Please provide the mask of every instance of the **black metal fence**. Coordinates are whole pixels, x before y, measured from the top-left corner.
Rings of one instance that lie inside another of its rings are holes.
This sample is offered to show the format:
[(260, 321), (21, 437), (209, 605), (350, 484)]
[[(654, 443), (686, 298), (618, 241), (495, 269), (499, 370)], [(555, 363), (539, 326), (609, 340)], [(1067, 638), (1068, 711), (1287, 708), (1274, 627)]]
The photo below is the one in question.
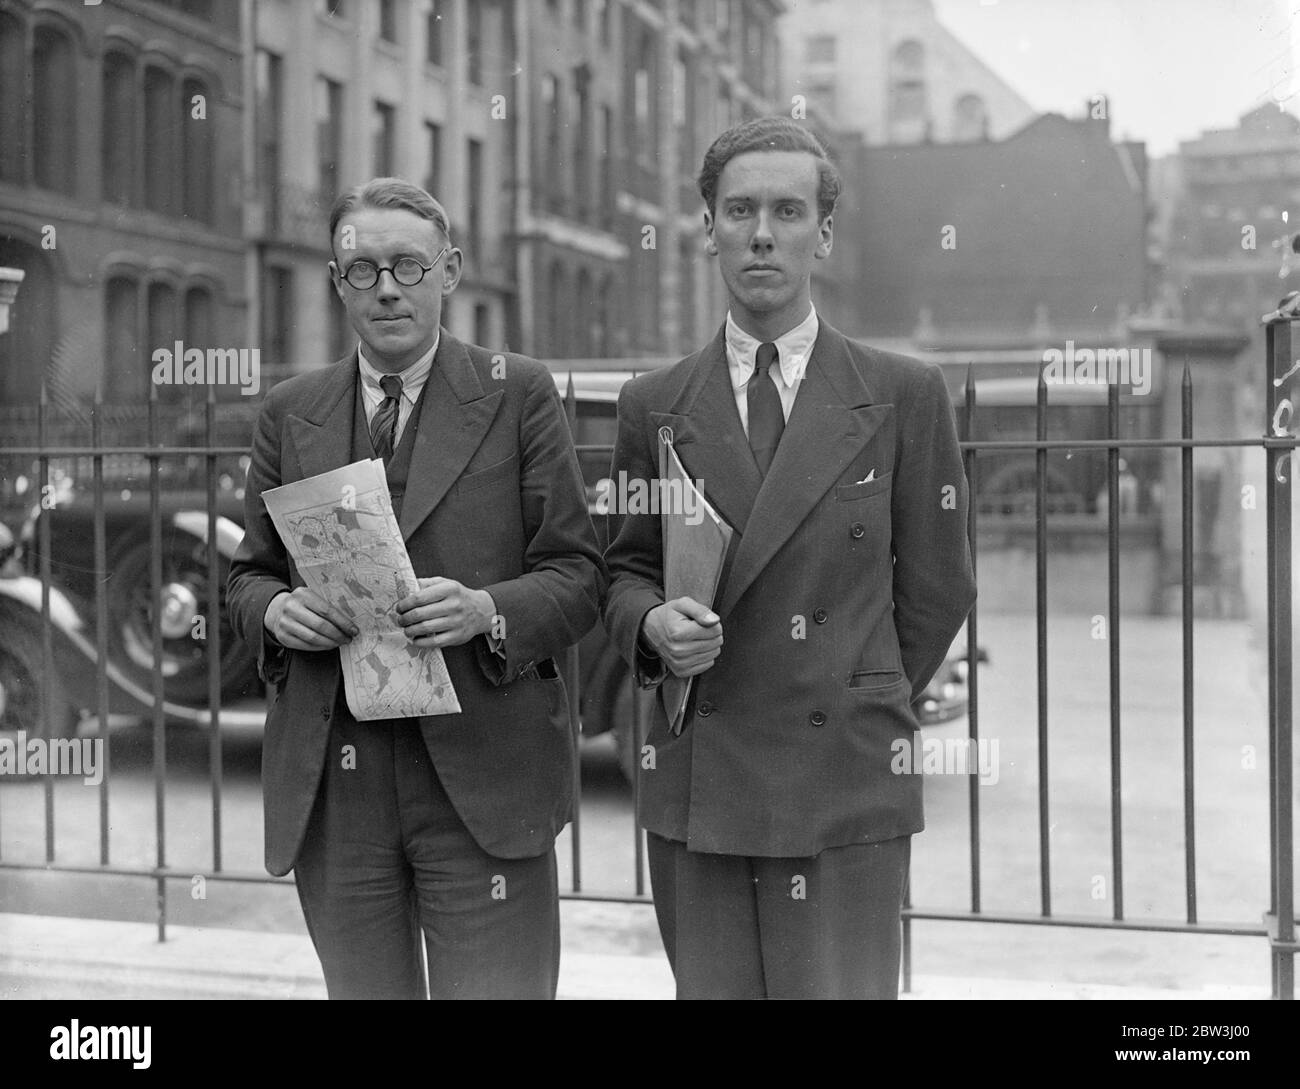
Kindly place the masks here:
[[(969, 906), (961, 910), (938, 910), (904, 903), (904, 989), (910, 986), (915, 923), (924, 919), (1266, 937), (1271, 951), (1271, 990), (1275, 998), (1294, 999), (1295, 895), (1293, 798), (1292, 459), (1299, 441), (1293, 427), (1300, 323), (1279, 318), (1268, 325), (1263, 387), (1264, 433), (1256, 438), (1198, 439), (1193, 435), (1193, 388), (1189, 370), (1181, 378), (1181, 436), (1128, 439), (1120, 434), (1119, 388), (1109, 387), (1106, 438), (1048, 437), (1046, 383), (1039, 377), (1036, 438), (1001, 442), (969, 439), (980, 407), (970, 379), (959, 418), (971, 495), (978, 493), (982, 455), (1012, 451), (1033, 456), (1036, 468), (1035, 539), (1037, 768), (1037, 836), (1039, 911), (1019, 914), (985, 910), (982, 891), (980, 794), (973, 775), (969, 780)], [(1259, 449), (1266, 466), (1268, 730), (1270, 899), (1260, 919), (1207, 923), (1199, 911), (1194, 758), (1197, 718), (1193, 695), (1194, 569), (1193, 467), (1196, 450), (1212, 447)], [(1120, 691), (1123, 628), (1120, 606), (1120, 452), (1133, 449), (1176, 451), (1181, 461), (1182, 823), (1185, 912), (1175, 919), (1130, 918), (1125, 912), (1121, 741), (1124, 723)], [(1052, 799), (1049, 787), (1053, 738), (1048, 715), (1048, 455), (1063, 450), (1096, 450), (1106, 458), (1109, 718), (1110, 861), (1113, 910), (1110, 919), (1057, 913), (1053, 909), (1051, 873)], [(217, 881), (286, 883), (263, 873), (231, 870), (223, 864), (223, 811), (222, 696), (222, 559), (218, 545), (218, 493), (223, 467), (247, 452), (242, 445), (223, 444), (215, 401), (209, 398), (193, 445), (165, 445), (156, 401), (149, 406), (143, 444), (106, 443), (100, 408), (91, 413), (90, 445), (50, 440), (51, 412), (44, 404), (35, 414), (36, 443), (0, 445), (0, 457), (36, 465), (29, 501), (45, 496), (53, 467), (70, 458), (89, 466), (93, 508), (93, 641), (82, 638), (83, 669), (93, 660), (95, 729), (106, 762), (111, 666), (106, 578), (110, 549), (106, 528), (106, 467), (127, 458), (148, 466), (149, 585), (153, 602), (152, 651), (154, 662), (163, 662), (163, 485), (178, 464), (199, 468), (205, 495), (207, 707), (186, 714), (208, 730), (212, 855), (206, 878)], [(187, 709), (167, 705), (162, 667), (153, 669), (150, 705), (156, 846), (152, 867), (115, 864), (110, 853), (108, 803), (114, 779), (108, 767), (99, 786), (99, 864), (76, 866), (55, 858), (55, 783), (47, 775), (43, 790), (45, 863), (0, 859), (0, 868), (142, 877), (156, 884), (158, 940), (167, 937), (169, 881), (191, 881), (194, 869), (169, 864), (166, 813), (168, 778), (167, 723)], [(35, 702), (44, 733), (57, 734), (53, 710), (64, 631), (52, 620), (59, 586), (51, 570), (50, 519), (38, 519), (34, 551), (38, 557), (39, 602), (40, 696)], [(571, 879), (565, 897), (647, 903), (643, 834), (630, 821), (627, 833), (634, 876), (632, 896), (588, 890), (583, 877), (582, 782), (579, 771), (574, 781), (577, 803), (570, 835)], [(980, 738), (979, 605), (968, 619), (968, 734), (973, 744)], [(580, 736), (580, 670), (576, 648), (564, 663), (575, 746)], [(645, 735), (649, 696), (634, 690), (633, 753)], [(978, 568), (979, 503), (971, 503), (968, 528)], [(609, 445), (579, 445), (584, 456), (609, 454)], [(571, 385), (566, 400), (574, 423), (575, 395)]]

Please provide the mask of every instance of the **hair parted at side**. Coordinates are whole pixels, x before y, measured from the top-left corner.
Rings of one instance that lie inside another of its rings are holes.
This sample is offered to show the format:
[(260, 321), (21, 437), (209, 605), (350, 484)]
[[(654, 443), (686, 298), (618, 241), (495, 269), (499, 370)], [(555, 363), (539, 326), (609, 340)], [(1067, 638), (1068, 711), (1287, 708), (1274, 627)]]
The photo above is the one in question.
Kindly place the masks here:
[(377, 177), (353, 187), (339, 195), (332, 206), (329, 221), (329, 234), (331, 249), (338, 224), (344, 216), (359, 208), (395, 209), (408, 211), (435, 224), (450, 245), (452, 240), (449, 219), (443, 206), (423, 188), (400, 178), (392, 177)]
[(714, 213), (718, 182), (725, 165), (735, 156), (752, 151), (783, 151), (808, 152), (817, 159), (819, 175), (818, 202), (818, 219), (822, 220), (832, 214), (841, 191), (841, 180), (824, 144), (813, 132), (788, 117), (771, 116), (751, 120), (732, 127), (717, 137), (706, 152), (698, 182), (701, 194), (710, 213)]

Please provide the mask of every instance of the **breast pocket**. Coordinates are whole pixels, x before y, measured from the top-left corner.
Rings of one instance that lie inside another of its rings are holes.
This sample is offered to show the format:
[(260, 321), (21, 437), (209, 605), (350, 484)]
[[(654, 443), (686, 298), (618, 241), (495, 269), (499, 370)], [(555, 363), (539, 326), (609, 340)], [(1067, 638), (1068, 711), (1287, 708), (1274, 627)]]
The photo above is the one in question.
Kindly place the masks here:
[(506, 480), (518, 480), (518, 456), (512, 454), (509, 458), (483, 469), (461, 476), (457, 483), (457, 492), (461, 494), (470, 493)]
[(892, 470), (871, 480), (866, 480), (848, 484), (843, 484), (836, 487), (835, 496), (838, 501), (846, 502), (869, 498), (873, 496), (889, 490), (892, 482)]

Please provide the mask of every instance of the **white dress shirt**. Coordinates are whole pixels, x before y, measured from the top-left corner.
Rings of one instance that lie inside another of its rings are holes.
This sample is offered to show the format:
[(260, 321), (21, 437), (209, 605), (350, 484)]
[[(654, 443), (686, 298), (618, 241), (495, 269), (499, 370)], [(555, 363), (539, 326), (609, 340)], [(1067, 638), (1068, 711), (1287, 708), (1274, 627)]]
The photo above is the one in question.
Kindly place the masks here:
[[(778, 353), (780, 381), (776, 382), (784, 416), (788, 421), (799, 387), (803, 380), (819, 330), (819, 321), (814, 307), (810, 307), (809, 314), (803, 321), (776, 339), (775, 343)], [(739, 327), (728, 312), (725, 329), (727, 359), (737, 407), (743, 427), (748, 435), (747, 387), (756, 365), (756, 352), (762, 343)]]
[[(393, 441), (394, 449), (400, 440), (401, 436), (422, 389), (431, 371), (433, 360), (440, 342), (440, 330), (431, 348), (413, 364), (397, 375), (403, 382), (398, 419)], [(363, 345), (358, 345), (358, 360), (367, 424), (373, 423), (374, 417), (386, 396), (379, 381), (389, 373), (377, 370), (366, 357)]]

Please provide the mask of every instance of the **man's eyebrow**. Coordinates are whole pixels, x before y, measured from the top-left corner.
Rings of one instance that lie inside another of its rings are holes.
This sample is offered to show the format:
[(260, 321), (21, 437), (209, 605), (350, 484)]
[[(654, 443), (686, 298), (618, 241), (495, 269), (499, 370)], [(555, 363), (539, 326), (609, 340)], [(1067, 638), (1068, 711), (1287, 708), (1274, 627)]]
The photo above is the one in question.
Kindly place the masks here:
[[(759, 203), (759, 198), (746, 194), (726, 194), (719, 199), (725, 204), (742, 202), (753, 203)], [(805, 197), (793, 195), (771, 197), (772, 203), (791, 204), (796, 204), (806, 206), (810, 203)]]

